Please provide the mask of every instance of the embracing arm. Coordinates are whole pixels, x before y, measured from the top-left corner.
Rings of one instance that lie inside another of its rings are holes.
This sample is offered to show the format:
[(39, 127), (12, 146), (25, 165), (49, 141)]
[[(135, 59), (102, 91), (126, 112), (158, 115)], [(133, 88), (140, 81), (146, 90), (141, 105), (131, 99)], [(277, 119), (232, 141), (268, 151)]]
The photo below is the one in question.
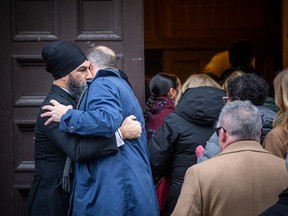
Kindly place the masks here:
[[(87, 95), (86, 94), (87, 98), (83, 97), (83, 103), (85, 103), (85, 111), (75, 110), (63, 107), (63, 105), (59, 104), (54, 105), (55, 101), (51, 101), (52, 105), (48, 105), (41, 108), (49, 111), (41, 115), (41, 117), (47, 117), (51, 116), (50, 121), (54, 121), (58, 122), (60, 119), (60, 130), (64, 132), (71, 133), (76, 133), (82, 135), (99, 135), (109, 137), (116, 132), (118, 128), (123, 120), (122, 111), (122, 105), (119, 98), (120, 98), (119, 91), (113, 87), (113, 83), (109, 82), (109, 78), (108, 80), (98, 80), (92, 83), (89, 87)], [(61, 115), (57, 112), (62, 112)], [(81, 109), (81, 104), (79, 108)]]
[(137, 120), (136, 121), (136, 116), (132, 115), (131, 115), (127, 117), (126, 117), (119, 128), (118, 129), (120, 132), (122, 137), (120, 138), (125, 139), (136, 139), (140, 137), (142, 133), (142, 127), (141, 123)]
[(105, 137), (87, 136), (82, 136), (75, 134), (67, 134), (59, 131), (58, 124), (53, 122), (49, 127), (46, 134), (51, 142), (52, 142), (57, 146), (67, 155), (74, 161), (81, 161), (88, 160), (110, 154), (116, 154), (118, 151), (115, 135), (109, 138)]
[[(64, 114), (66, 114), (69, 109), (73, 109), (74, 108), (70, 105), (66, 106), (61, 104), (55, 100), (52, 99), (50, 102), (53, 105), (46, 105), (42, 107), (42, 111), (43, 110), (47, 111), (41, 114), (42, 119), (43, 118), (50, 117), (45, 121), (44, 125), (48, 125), (52, 123), (53, 122), (60, 122), (61, 119)], [(123, 121), (121, 126), (117, 129), (121, 131), (120, 132), (121, 138), (128, 139), (133, 139), (138, 138), (141, 136), (142, 132), (141, 124), (140, 122), (136, 120), (136, 116), (132, 115), (130, 115)]]
[[(47, 134), (50, 140), (54, 143), (67, 155), (74, 161), (80, 161), (89, 160), (98, 157), (104, 156), (110, 154), (117, 154), (118, 150), (119, 143), (117, 143), (115, 135), (109, 138), (100, 136), (83, 136), (75, 134), (71, 134), (60, 132), (57, 123), (53, 123), (48, 126), (43, 127), (48, 127)], [(119, 130), (120, 130), (124, 139), (135, 139), (141, 136), (142, 131), (140, 122), (135, 120), (135, 116), (131, 115), (124, 120)]]

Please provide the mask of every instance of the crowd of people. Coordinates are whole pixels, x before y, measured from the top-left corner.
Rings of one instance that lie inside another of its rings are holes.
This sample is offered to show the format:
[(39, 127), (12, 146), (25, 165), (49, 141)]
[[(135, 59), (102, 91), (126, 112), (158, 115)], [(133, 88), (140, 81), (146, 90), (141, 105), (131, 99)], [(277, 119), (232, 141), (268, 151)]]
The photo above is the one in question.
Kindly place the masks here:
[(34, 178), (28, 198), (27, 207), (28, 215), (82, 215), (184, 216), (255, 215), (267, 216), (288, 215), (288, 69), (284, 70), (277, 74), (274, 80), (275, 98), (274, 106), (268, 106), (267, 100), (270, 86), (256, 69), (255, 48), (247, 39), (239, 39), (232, 42), (228, 50), (215, 55), (202, 71), (191, 75), (182, 84), (177, 75), (163, 72), (154, 75), (149, 82), (149, 98), (146, 103), (146, 108), (142, 110), (125, 73), (117, 68), (117, 58), (115, 52), (106, 46), (95, 46), (86, 53), (75, 44), (65, 41), (56, 41), (45, 46), (42, 51), (42, 57), (46, 64), (46, 69), (54, 78), (51, 91), (45, 99), (38, 114), (35, 130), (35, 163)]

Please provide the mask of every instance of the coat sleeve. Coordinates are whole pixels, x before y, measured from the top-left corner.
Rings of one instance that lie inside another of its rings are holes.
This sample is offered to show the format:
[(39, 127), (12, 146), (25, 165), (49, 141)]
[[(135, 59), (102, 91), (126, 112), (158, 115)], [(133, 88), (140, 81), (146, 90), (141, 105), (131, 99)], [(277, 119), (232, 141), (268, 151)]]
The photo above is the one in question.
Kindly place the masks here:
[(275, 129), (271, 130), (266, 136), (264, 140), (263, 144), (262, 144), (265, 149), (270, 152), (274, 155), (279, 157), (285, 159), (287, 153), (286, 153), (284, 137), (280, 136)]
[(150, 156), (150, 163), (154, 180), (155, 181), (159, 180), (162, 177), (166, 175), (169, 170), (169, 166), (172, 158), (172, 150), (173, 152), (171, 139), (172, 133), (172, 129), (169, 125), (166, 120), (170, 118), (167, 115), (167, 117), (164, 121), (162, 126), (158, 129), (150, 140), (148, 144), (148, 148)]
[(115, 135), (109, 138), (105, 137), (97, 136), (82, 136), (75, 134), (69, 134), (61, 132), (58, 127), (58, 123), (52, 123), (48, 129), (46, 134), (51, 142), (52, 142), (74, 161), (79, 162), (92, 159), (110, 154), (116, 154), (118, 151)]
[[(115, 77), (108, 77), (104, 78), (100, 77), (92, 82), (88, 89), (87, 94), (83, 99), (83, 106), (85, 106), (85, 111), (69, 109), (67, 113), (62, 116), (59, 127), (61, 131), (69, 133), (74, 133), (82, 135), (89, 135), (104, 136), (109, 137), (113, 135), (117, 130), (121, 124), (123, 120), (122, 111), (122, 105), (120, 99), (121, 96), (119, 90), (116, 86), (117, 82)], [(79, 107), (81, 110), (82, 104)]]
[(221, 149), (219, 143), (219, 139), (216, 133), (216, 131), (209, 139), (207, 142), (206, 146), (205, 146), (203, 155), (197, 159), (197, 163), (203, 162), (204, 161), (213, 157), (219, 153), (220, 153)]
[(193, 166), (192, 167), (188, 169), (186, 173), (184, 178), (184, 182), (181, 189), (181, 192), (174, 210), (172, 214), (172, 216), (179, 216), (177, 215), (186, 216), (198, 216), (202, 215), (202, 205), (201, 200), (202, 200), (199, 180), (196, 169), (195, 170)]

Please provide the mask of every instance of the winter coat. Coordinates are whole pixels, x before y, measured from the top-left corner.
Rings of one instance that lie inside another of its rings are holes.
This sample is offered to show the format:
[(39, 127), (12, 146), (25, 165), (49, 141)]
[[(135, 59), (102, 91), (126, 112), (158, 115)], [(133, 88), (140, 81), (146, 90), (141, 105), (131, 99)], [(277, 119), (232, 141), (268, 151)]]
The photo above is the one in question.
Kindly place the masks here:
[(264, 106), (257, 106), (257, 107), (261, 113), (262, 123), (263, 125), (261, 131), (261, 136), (260, 143), (262, 144), (267, 134), (272, 130), (273, 126), (273, 122), (276, 115), (276, 112), (275, 112), (268, 108)]
[(175, 108), (174, 112), (169, 114), (165, 119), (162, 127), (158, 129), (151, 140), (148, 144), (148, 148), (151, 156), (150, 160), (152, 169), (153, 177), (160, 179), (163, 176), (170, 178), (171, 184), (166, 203), (166, 215), (170, 215), (175, 207), (181, 188), (186, 170), (192, 165), (196, 164), (197, 160), (195, 153), (195, 149), (199, 145), (205, 146), (206, 142), (213, 133), (214, 127), (224, 103), (222, 97), (226, 95), (223, 90), (212, 87), (199, 87), (187, 90), (183, 95), (177, 106)]
[[(47, 215), (48, 216), (62, 216), (68, 214), (69, 198), (69, 194), (63, 190), (61, 182), (65, 163), (67, 155), (75, 161), (81, 161), (90, 159), (112, 153), (118, 153), (115, 136), (110, 138), (96, 137), (81, 137), (77, 135), (70, 135), (60, 132), (58, 126), (59, 124), (54, 122), (45, 127), (44, 123), (48, 120), (48, 117), (42, 119), (39, 115), (46, 111), (40, 109), (37, 119), (35, 129), (35, 135), (34, 144), (35, 142), (34, 157), (35, 163), (34, 178), (28, 198), (28, 215), (43, 216)], [(51, 91), (42, 104), (41, 107), (50, 103), (50, 99), (55, 99), (60, 103), (66, 105), (76, 105), (72, 96), (60, 87), (53, 85)]]
[(287, 158), (288, 150), (288, 145), (287, 147), (286, 141), (288, 137), (288, 133), (286, 128), (282, 125), (278, 125), (269, 132), (265, 138), (264, 143), (263, 141), (263, 146), (266, 150), (270, 152), (274, 155), (279, 157), (285, 159)]
[(182, 188), (181, 193), (172, 216), (226, 216), (230, 215), (237, 216), (256, 216), (272, 205), (277, 201), (278, 194), (284, 190), (288, 185), (288, 175), (284, 160), (273, 155), (264, 149), (263, 149), (259, 142), (248, 140), (234, 142), (229, 145), (219, 154), (211, 159), (193, 166), (187, 170), (184, 183)]
[(268, 108), (272, 110), (277, 113), (279, 110), (279, 109), (275, 102), (275, 98), (274, 97), (270, 97), (268, 96), (265, 100), (264, 104), (263, 105), (263, 106)]
[(78, 110), (70, 110), (61, 118), (60, 127), (62, 131), (82, 134), (86, 135), (90, 134), (108, 136), (112, 136), (126, 117), (133, 114), (142, 125), (142, 134), (140, 138), (129, 140), (124, 140), (125, 144), (119, 148), (119, 152), (115, 155), (109, 156), (83, 163), (75, 163), (75, 179), (71, 199), (72, 215), (133, 215), (142, 216), (153, 215), (157, 216), (159, 213), (158, 205), (150, 167), (148, 150), (142, 110), (132, 90), (124, 80), (120, 78), (118, 70), (108, 69), (98, 71), (93, 81), (89, 83), (87, 91), (82, 100)]

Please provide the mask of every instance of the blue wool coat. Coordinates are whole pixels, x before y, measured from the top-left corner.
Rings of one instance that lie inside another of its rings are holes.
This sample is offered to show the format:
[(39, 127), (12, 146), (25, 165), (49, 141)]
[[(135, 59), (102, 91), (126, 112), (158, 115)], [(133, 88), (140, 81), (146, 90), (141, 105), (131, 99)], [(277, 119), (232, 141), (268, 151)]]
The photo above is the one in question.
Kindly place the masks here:
[(78, 110), (70, 110), (61, 118), (60, 127), (62, 131), (87, 135), (100, 135), (109, 137), (113, 135), (126, 117), (132, 114), (142, 123), (142, 135), (139, 139), (125, 140), (125, 145), (121, 147), (116, 155), (105, 157), (85, 163), (77, 163), (75, 166), (75, 178), (73, 191), (71, 199), (72, 215), (130, 215), (145, 216), (149, 215), (154, 216), (159, 214), (156, 195), (150, 168), (144, 121), (141, 108), (132, 90), (124, 80), (120, 78), (118, 70), (107, 69), (98, 71), (95, 79), (91, 82)]

